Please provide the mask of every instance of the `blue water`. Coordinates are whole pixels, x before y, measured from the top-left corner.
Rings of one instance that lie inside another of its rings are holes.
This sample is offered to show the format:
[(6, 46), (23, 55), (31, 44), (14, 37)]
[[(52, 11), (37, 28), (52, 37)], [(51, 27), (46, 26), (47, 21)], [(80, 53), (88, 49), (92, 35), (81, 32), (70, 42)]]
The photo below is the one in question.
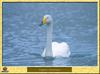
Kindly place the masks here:
[[(93, 66), (97, 65), (97, 3), (3, 3), (3, 65), (6, 66)], [(66, 42), (69, 44), (71, 52), (71, 56), (67, 58), (56, 58), (53, 60), (44, 60), (41, 56), (41, 55), (46, 44), (46, 34), (47, 28), (46, 26), (40, 27), (39, 25), (42, 19), (42, 17), (46, 14), (50, 14), (53, 18), (54, 22), (53, 29), (53, 41), (60, 42)]]

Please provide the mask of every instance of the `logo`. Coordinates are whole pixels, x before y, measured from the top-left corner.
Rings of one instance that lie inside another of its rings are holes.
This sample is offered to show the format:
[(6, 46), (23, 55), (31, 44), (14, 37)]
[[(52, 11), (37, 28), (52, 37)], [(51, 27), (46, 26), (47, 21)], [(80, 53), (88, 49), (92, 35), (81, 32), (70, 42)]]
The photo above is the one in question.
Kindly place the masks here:
[(7, 67), (3, 67), (2, 73), (3, 72), (8, 72)]

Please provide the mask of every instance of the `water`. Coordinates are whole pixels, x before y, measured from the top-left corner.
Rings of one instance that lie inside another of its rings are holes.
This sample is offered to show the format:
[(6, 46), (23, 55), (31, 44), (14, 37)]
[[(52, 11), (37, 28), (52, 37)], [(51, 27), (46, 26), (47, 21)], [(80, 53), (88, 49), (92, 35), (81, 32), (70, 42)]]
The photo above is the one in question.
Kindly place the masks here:
[[(3, 65), (6, 66), (96, 66), (97, 64), (97, 3), (3, 3)], [(54, 21), (53, 32), (53, 41), (60, 42), (66, 42), (69, 44), (71, 51), (71, 56), (67, 58), (56, 58), (53, 60), (44, 60), (41, 56), (42, 53), (44, 48), (45, 48), (46, 40), (47, 27), (46, 26), (40, 27), (39, 25), (42, 19), (42, 18), (45, 14), (49, 14), (53, 17)]]

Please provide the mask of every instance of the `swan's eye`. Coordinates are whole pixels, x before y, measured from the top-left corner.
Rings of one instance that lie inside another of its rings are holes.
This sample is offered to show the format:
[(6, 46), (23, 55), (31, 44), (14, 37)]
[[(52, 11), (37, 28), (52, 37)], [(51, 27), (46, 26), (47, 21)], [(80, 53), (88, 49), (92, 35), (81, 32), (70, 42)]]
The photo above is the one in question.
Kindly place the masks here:
[(48, 17), (45, 19), (48, 20)]
[(49, 18), (47, 16), (46, 21), (47, 24), (49, 22)]

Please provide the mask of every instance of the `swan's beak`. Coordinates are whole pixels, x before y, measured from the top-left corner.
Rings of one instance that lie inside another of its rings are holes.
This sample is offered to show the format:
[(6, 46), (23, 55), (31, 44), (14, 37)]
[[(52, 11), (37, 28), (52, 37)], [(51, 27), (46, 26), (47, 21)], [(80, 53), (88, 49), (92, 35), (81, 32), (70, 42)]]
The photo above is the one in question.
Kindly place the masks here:
[(41, 26), (46, 24), (46, 17), (44, 16), (40, 25)]

